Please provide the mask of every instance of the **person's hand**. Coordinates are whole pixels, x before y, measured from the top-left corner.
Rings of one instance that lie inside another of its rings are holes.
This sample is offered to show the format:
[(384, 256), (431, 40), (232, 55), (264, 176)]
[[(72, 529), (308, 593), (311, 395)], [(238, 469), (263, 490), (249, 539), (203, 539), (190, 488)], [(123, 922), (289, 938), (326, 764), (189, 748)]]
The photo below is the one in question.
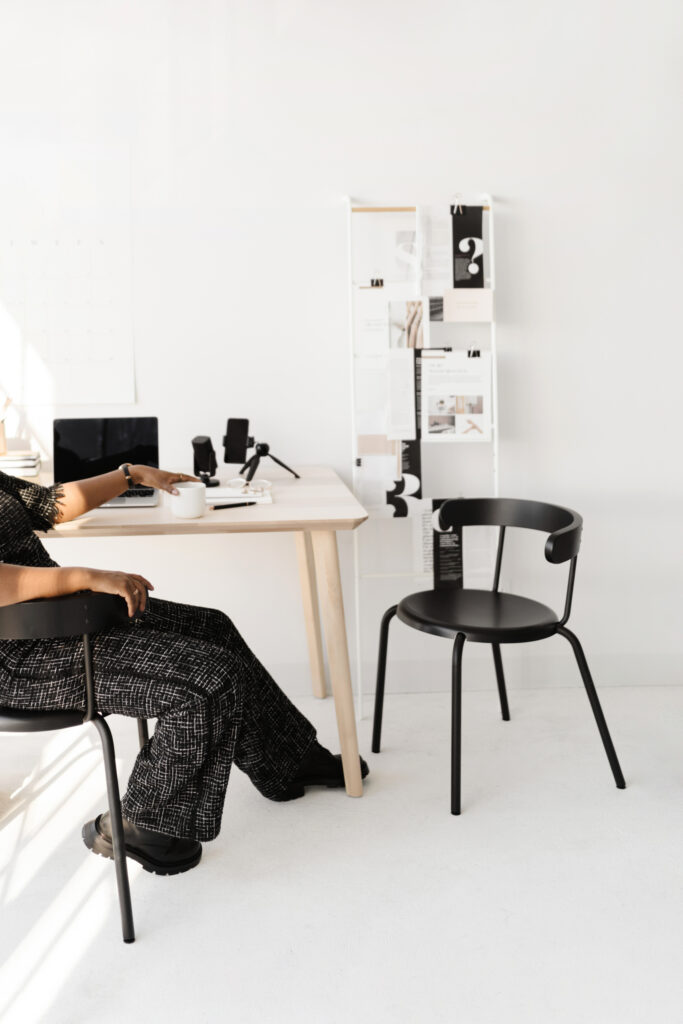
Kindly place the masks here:
[(175, 483), (183, 481), (197, 481), (198, 477), (177, 472), (171, 472), (144, 465), (131, 465), (129, 470), (134, 483), (139, 486), (146, 486), (165, 491), (174, 495), (178, 494), (178, 490), (174, 487)]
[(88, 569), (84, 589), (88, 589), (96, 592), (114, 594), (123, 597), (127, 604), (129, 616), (132, 617), (144, 611), (147, 605), (147, 592), (154, 589), (153, 585), (141, 575), (130, 573)]

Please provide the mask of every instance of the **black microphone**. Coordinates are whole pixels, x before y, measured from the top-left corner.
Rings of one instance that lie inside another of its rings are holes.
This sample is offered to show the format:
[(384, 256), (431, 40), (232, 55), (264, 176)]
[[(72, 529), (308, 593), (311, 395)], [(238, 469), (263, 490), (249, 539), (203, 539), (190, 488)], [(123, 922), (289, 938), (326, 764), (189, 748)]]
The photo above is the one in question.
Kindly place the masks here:
[(192, 442), (194, 454), (194, 475), (198, 477), (207, 487), (213, 487), (218, 486), (219, 480), (213, 476), (217, 469), (217, 461), (216, 456), (210, 436), (200, 435), (193, 438)]

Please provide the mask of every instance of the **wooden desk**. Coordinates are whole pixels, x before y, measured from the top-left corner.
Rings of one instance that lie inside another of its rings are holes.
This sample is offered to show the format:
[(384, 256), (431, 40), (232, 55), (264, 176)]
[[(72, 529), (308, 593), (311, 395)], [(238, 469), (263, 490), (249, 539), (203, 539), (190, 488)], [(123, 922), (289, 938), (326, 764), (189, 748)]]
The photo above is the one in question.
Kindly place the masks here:
[(367, 513), (332, 469), (318, 466), (297, 468), (301, 479), (268, 475), (273, 481), (273, 504), (206, 513), (204, 517), (189, 520), (174, 518), (163, 496), (160, 506), (149, 508), (120, 508), (98, 509), (51, 531), (48, 537), (85, 537), (195, 535), (250, 532), (293, 532), (296, 541), (314, 695), (323, 698), (326, 694), (320, 615), (321, 610), (339, 734), (346, 789), (349, 796), (363, 796), (336, 536), (336, 530), (355, 530), (367, 517)]

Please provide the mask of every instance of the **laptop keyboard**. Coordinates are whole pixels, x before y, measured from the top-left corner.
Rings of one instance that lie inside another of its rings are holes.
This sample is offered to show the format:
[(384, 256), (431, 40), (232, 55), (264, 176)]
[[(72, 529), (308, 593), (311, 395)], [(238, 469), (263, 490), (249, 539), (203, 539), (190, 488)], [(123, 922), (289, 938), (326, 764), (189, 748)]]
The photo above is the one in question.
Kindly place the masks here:
[(130, 497), (146, 497), (154, 495), (154, 489), (150, 487), (136, 487), (134, 488), (130, 488), (120, 496), (125, 498)]

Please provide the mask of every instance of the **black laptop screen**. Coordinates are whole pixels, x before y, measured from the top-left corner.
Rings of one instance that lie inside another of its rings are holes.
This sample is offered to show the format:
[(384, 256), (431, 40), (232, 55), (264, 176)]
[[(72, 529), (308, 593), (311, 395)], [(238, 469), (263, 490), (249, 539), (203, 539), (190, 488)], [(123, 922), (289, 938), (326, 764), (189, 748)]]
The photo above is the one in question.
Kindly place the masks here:
[(143, 464), (158, 467), (158, 421), (156, 417), (118, 417), (114, 418), (92, 418), (58, 419), (54, 421), (54, 481), (65, 483), (116, 470), (122, 463)]

